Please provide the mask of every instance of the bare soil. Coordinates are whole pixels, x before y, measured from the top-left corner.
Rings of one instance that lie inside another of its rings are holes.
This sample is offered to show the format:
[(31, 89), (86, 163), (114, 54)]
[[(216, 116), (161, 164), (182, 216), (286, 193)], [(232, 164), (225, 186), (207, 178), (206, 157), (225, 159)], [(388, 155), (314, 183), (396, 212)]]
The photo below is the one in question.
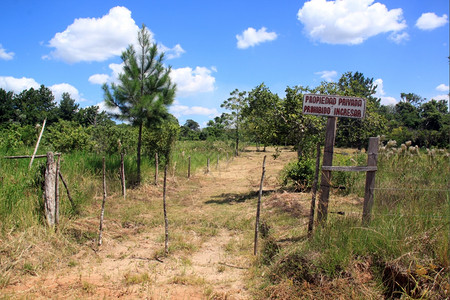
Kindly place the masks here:
[[(0, 291), (0, 298), (11, 299), (114, 299), (253, 299), (249, 284), (249, 270), (255, 258), (252, 254), (255, 208), (263, 158), (267, 154), (265, 192), (279, 189), (278, 176), (280, 171), (287, 162), (295, 158), (295, 153), (284, 149), (276, 160), (272, 156), (275, 152), (271, 149), (267, 152), (257, 152), (252, 149), (229, 161), (221, 161), (218, 167), (212, 164), (210, 174), (200, 170), (189, 179), (168, 177), (168, 210), (170, 237), (169, 241), (170, 249), (169, 255), (164, 255), (164, 225), (162, 217), (162, 186), (145, 185), (138, 189), (128, 191), (128, 200), (122, 200), (120, 195), (110, 195), (107, 200), (103, 239), (103, 245), (98, 247), (93, 236), (97, 231), (98, 223), (94, 213), (76, 220), (65, 220), (68, 224), (62, 226), (61, 231), (66, 234), (77, 232), (82, 235), (91, 232), (91, 239), (82, 240), (70, 256), (62, 257), (50, 247), (47, 254), (44, 246), (32, 245), (31, 248), (41, 247), (35, 262), (30, 255), (27, 259), (34, 266), (39, 265), (39, 257), (50, 257), (50, 266), (32, 271), (12, 274), (8, 282)], [(302, 207), (282, 200), (295, 213), (303, 215)]]

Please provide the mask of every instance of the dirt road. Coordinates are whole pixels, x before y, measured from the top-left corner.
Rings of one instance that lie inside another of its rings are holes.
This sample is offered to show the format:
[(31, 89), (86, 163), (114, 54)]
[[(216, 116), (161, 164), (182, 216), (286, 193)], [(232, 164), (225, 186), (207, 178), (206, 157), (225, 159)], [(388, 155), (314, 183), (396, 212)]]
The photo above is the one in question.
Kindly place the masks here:
[(257, 193), (259, 186), (263, 156), (267, 154), (265, 190), (274, 190), (278, 188), (278, 175), (283, 166), (295, 157), (295, 153), (284, 150), (276, 160), (271, 156), (275, 153), (271, 148), (267, 153), (252, 151), (243, 152), (240, 156), (228, 162), (221, 161), (218, 167), (212, 165), (210, 174), (199, 170), (191, 179), (168, 177), (169, 255), (164, 256), (164, 230), (162, 214), (162, 186), (145, 185), (139, 189), (128, 192), (128, 198), (125, 202), (119, 195), (112, 195), (107, 199), (103, 243), (99, 249), (95, 244), (94, 237), (99, 223), (93, 216), (77, 219), (60, 229), (64, 232), (79, 237), (81, 246), (73, 251), (71, 257), (53, 257), (54, 265), (41, 272), (32, 272), (11, 279), (9, 284), (0, 291), (5, 299), (43, 298), (102, 299), (252, 299), (251, 287), (247, 278), (254, 260), (253, 251), (253, 235)]

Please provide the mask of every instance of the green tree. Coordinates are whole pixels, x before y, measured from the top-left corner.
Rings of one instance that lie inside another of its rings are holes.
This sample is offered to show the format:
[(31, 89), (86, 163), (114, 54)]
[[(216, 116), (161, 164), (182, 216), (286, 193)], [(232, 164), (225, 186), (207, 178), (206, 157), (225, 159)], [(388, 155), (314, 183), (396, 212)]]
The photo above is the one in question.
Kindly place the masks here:
[(200, 127), (200, 125), (195, 121), (189, 118), (181, 128), (180, 135), (182, 139), (187, 140), (198, 140), (201, 132)]
[(137, 53), (132, 44), (122, 53), (121, 58), (124, 64), (123, 72), (119, 76), (119, 83), (111, 85), (110, 89), (107, 84), (103, 85), (105, 103), (108, 107), (118, 109), (120, 112), (112, 115), (120, 120), (128, 121), (134, 126), (138, 126), (137, 165), (137, 186), (141, 181), (141, 160), (142, 130), (144, 126), (149, 126), (159, 122), (168, 115), (168, 106), (172, 104), (175, 96), (176, 86), (171, 82), (170, 75), (171, 67), (165, 67), (163, 63), (164, 59), (164, 53), (158, 53), (157, 44), (151, 44), (149, 32), (144, 24), (138, 34), (138, 40), (139, 48)]
[(224, 101), (221, 105), (222, 108), (226, 108), (228, 110), (232, 112), (226, 115), (229, 119), (231, 126), (234, 127), (235, 133), (235, 156), (239, 156), (239, 138), (240, 134), (239, 131), (242, 120), (242, 112), (246, 105), (246, 101), (247, 101), (246, 97), (247, 91), (240, 92), (237, 88), (234, 91), (230, 93), (231, 97)]
[(14, 121), (15, 117), (14, 112), (15, 106), (14, 108), (14, 103), (13, 99), (14, 93), (10, 91), (5, 91), (4, 89), (0, 88), (0, 124), (4, 125), (8, 123), (9, 122)]
[(277, 134), (277, 121), (276, 114), (280, 105), (280, 100), (278, 95), (272, 93), (266, 85), (262, 83), (249, 92), (247, 99), (248, 104), (244, 107), (243, 113), (246, 127), (256, 138), (257, 144), (262, 143), (264, 148), (271, 143), (276, 142)]
[(111, 125), (115, 124), (110, 118), (108, 114), (104, 111), (100, 112), (98, 106), (89, 106), (85, 108), (80, 108), (75, 116), (74, 120), (81, 125), (86, 127), (90, 126), (94, 126), (95, 127), (98, 125)]
[(69, 93), (65, 92), (62, 94), (62, 98), (59, 105), (58, 116), (60, 118), (67, 121), (71, 121), (75, 119), (76, 114), (79, 108), (79, 104), (76, 104), (74, 99), (72, 99)]
[(19, 122), (23, 125), (30, 125), (34, 126), (43, 122), (43, 120), (47, 118), (47, 125), (57, 120), (56, 111), (56, 105), (52, 91), (43, 85), (38, 89), (31, 88), (23, 91), (18, 95), (14, 97), (15, 116), (15, 120)]

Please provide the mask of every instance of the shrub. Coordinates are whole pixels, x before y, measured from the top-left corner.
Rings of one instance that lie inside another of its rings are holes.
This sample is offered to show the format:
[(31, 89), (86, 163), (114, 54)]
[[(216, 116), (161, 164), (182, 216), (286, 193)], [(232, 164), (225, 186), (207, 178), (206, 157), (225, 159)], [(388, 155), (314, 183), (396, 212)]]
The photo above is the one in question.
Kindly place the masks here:
[(289, 163), (283, 170), (281, 177), (283, 185), (287, 185), (291, 182), (297, 189), (302, 191), (311, 188), (314, 179), (315, 161), (312, 159), (302, 157), (298, 161)]

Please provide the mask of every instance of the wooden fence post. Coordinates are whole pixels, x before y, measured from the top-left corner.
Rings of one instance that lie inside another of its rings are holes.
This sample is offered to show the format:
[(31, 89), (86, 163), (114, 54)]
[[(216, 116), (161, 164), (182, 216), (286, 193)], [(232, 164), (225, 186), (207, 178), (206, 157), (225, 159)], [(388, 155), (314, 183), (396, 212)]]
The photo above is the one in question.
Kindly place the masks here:
[(165, 226), (165, 254), (167, 255), (169, 251), (169, 245), (168, 247), (169, 240), (168, 221), (167, 213), (166, 200), (166, 195), (167, 175), (167, 165), (166, 163), (164, 170), (163, 192), (163, 210)]
[(124, 154), (122, 151), (121, 156), (121, 163), (120, 170), (122, 190), (122, 194), (124, 199), (126, 199), (126, 186), (125, 173), (124, 158)]
[(260, 184), (258, 197), (257, 208), (255, 226), (254, 246), (254, 255), (258, 254), (257, 253), (258, 240), (259, 226), (260, 213), (261, 201), (263, 187), (263, 183), (265, 174), (265, 170), (266, 154), (263, 159), (262, 172), (262, 174)]
[(30, 170), (34, 159), (41, 140), (46, 123), (46, 117), (43, 122), (42, 128), (41, 129), (40, 134), (37, 141), (35, 148), (30, 161), (29, 168)]
[(158, 185), (158, 179), (159, 165), (159, 161), (158, 154), (156, 151), (155, 156), (155, 180), (154, 184), (157, 185)]
[(308, 236), (311, 236), (313, 230), (314, 220), (315, 209), (316, 195), (317, 190), (318, 178), (320, 166), (320, 155), (321, 157), (320, 148), (320, 141), (317, 145), (316, 162), (315, 175), (312, 188), (312, 195), (310, 213), (309, 221), (308, 226)]
[(188, 159), (188, 178), (190, 178), (191, 172), (191, 156), (189, 156)]
[[(376, 171), (367, 171), (366, 175), (365, 192), (363, 210), (363, 214), (362, 221), (363, 225), (367, 225), (370, 221), (371, 217), (371, 212), (373, 204), (373, 190), (375, 186), (375, 177)], [(370, 137), (368, 149), (367, 153), (368, 155), (367, 166), (377, 166), (377, 159), (378, 151), (379, 137)]]
[(207, 158), (207, 173), (211, 172), (210, 171), (210, 158)]
[(103, 226), (104, 212), (106, 199), (107, 195), (106, 190), (106, 174), (105, 159), (103, 156), (103, 198), (101, 211), (100, 220), (99, 231), (99, 235), (98, 246), (101, 246), (102, 244), (102, 236)]
[(59, 212), (60, 208), (59, 189), (59, 177), (58, 175), (60, 171), (60, 163), (61, 155), (58, 155), (58, 158), (56, 164), (55, 183), (55, 226), (56, 224), (55, 230), (57, 230), (57, 226), (59, 225)]
[(54, 157), (54, 152), (47, 152), (47, 163), (45, 172), (44, 195), (44, 206), (47, 223), (51, 227), (55, 225), (56, 209), (56, 190), (55, 192), (56, 184), (55, 185), (56, 177), (56, 163)]
[[(331, 176), (331, 171), (322, 170), (321, 185), (320, 183), (321, 191), (318, 206), (318, 222), (321, 223), (326, 221), (328, 212), (329, 194), (330, 190)], [(336, 125), (337, 117), (328, 117), (326, 129), (326, 133), (324, 151), (323, 161), (322, 166), (332, 166), (333, 158), (334, 145), (335, 141)]]

